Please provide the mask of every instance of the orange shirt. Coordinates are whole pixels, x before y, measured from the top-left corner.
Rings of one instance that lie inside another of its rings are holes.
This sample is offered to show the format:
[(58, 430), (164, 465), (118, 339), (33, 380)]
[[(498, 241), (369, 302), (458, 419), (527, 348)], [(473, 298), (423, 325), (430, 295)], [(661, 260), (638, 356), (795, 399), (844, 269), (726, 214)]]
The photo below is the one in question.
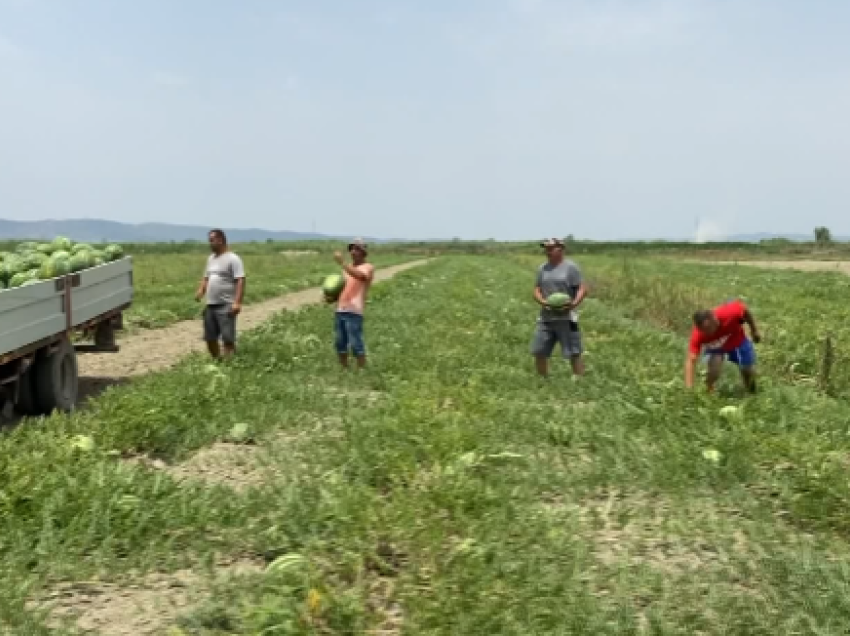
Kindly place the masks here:
[(367, 280), (362, 281), (344, 272), (345, 282), (345, 286), (339, 298), (337, 310), (343, 312), (349, 312), (363, 315), (368, 291), (373, 278), (374, 266), (368, 263), (364, 263), (353, 267), (367, 276)]

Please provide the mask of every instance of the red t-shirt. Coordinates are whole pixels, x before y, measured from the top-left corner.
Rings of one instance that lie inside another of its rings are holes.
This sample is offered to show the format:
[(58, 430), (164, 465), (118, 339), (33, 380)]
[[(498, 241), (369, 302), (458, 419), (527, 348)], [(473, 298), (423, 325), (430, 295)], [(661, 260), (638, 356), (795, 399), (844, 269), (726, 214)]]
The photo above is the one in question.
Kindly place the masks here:
[(747, 339), (742, 325), (746, 307), (741, 301), (734, 301), (716, 308), (714, 314), (720, 323), (718, 328), (713, 334), (705, 335), (697, 328), (693, 328), (690, 340), (690, 352), (697, 356), (704, 346), (710, 349), (719, 349), (725, 352), (731, 351), (740, 346)]

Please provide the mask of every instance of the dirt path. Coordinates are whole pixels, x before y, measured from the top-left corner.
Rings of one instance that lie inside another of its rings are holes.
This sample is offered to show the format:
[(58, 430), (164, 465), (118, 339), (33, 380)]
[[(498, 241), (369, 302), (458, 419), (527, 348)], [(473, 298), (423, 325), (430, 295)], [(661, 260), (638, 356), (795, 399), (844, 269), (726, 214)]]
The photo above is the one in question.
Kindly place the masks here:
[(819, 271), (836, 272), (850, 275), (850, 262), (844, 261), (826, 261), (804, 260), (770, 261), (748, 260), (742, 260), (740, 261), (706, 261), (711, 264), (751, 266), (772, 269), (791, 269), (810, 272), (815, 271)]
[[(201, 339), (201, 326), (199, 321), (191, 320), (177, 323), (166, 328), (142, 331), (120, 342), (121, 351), (114, 354), (82, 355), (78, 356), (81, 401), (98, 393), (108, 386), (125, 382), (131, 377), (170, 367), (192, 352), (204, 350), (205, 346)], [(272, 315), (283, 310), (293, 310), (308, 305), (323, 302), (320, 288), (312, 288), (303, 291), (289, 294), (266, 301), (244, 307), (238, 321), (238, 332), (249, 330), (268, 320)], [(386, 280), (401, 272), (423, 264), (429, 259), (423, 259), (375, 271), (375, 282)]]

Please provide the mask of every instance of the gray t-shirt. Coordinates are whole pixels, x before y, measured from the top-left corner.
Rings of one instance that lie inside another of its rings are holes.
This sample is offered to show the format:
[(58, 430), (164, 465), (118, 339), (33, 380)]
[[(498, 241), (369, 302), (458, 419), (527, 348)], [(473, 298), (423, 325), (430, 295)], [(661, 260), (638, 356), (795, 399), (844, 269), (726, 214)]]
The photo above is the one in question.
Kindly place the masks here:
[(208, 305), (231, 304), (235, 301), (236, 283), (237, 279), (245, 277), (244, 267), (241, 258), (232, 252), (225, 252), (220, 255), (211, 254), (208, 259), (205, 274), (208, 279), (206, 301)]
[[(540, 287), (544, 298), (556, 292), (567, 293), (571, 298), (575, 298), (582, 283), (582, 275), (578, 266), (572, 260), (563, 260), (559, 265), (553, 266), (547, 262), (540, 266), (536, 281), (536, 286)], [(544, 322), (569, 320), (578, 321), (578, 314), (575, 310), (568, 312), (553, 312), (541, 307), (540, 320)]]

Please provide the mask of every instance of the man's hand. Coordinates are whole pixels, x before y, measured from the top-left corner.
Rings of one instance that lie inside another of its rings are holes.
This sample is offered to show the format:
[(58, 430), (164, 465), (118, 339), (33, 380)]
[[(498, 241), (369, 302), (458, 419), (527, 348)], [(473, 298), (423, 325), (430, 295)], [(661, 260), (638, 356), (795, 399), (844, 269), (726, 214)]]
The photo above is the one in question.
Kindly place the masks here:
[(337, 251), (334, 254), (334, 259), (339, 265), (343, 265), (344, 264), (344, 260), (341, 252)]
[(761, 342), (762, 338), (760, 333), (757, 329), (752, 331), (752, 336), (753, 342), (757, 344)]
[(203, 292), (199, 291), (195, 293), (195, 300), (196, 302), (200, 302), (203, 297)]
[(233, 302), (231, 306), (231, 313), (234, 315), (238, 315), (241, 311), (241, 307), (242, 309), (241, 303), (237, 302)]

